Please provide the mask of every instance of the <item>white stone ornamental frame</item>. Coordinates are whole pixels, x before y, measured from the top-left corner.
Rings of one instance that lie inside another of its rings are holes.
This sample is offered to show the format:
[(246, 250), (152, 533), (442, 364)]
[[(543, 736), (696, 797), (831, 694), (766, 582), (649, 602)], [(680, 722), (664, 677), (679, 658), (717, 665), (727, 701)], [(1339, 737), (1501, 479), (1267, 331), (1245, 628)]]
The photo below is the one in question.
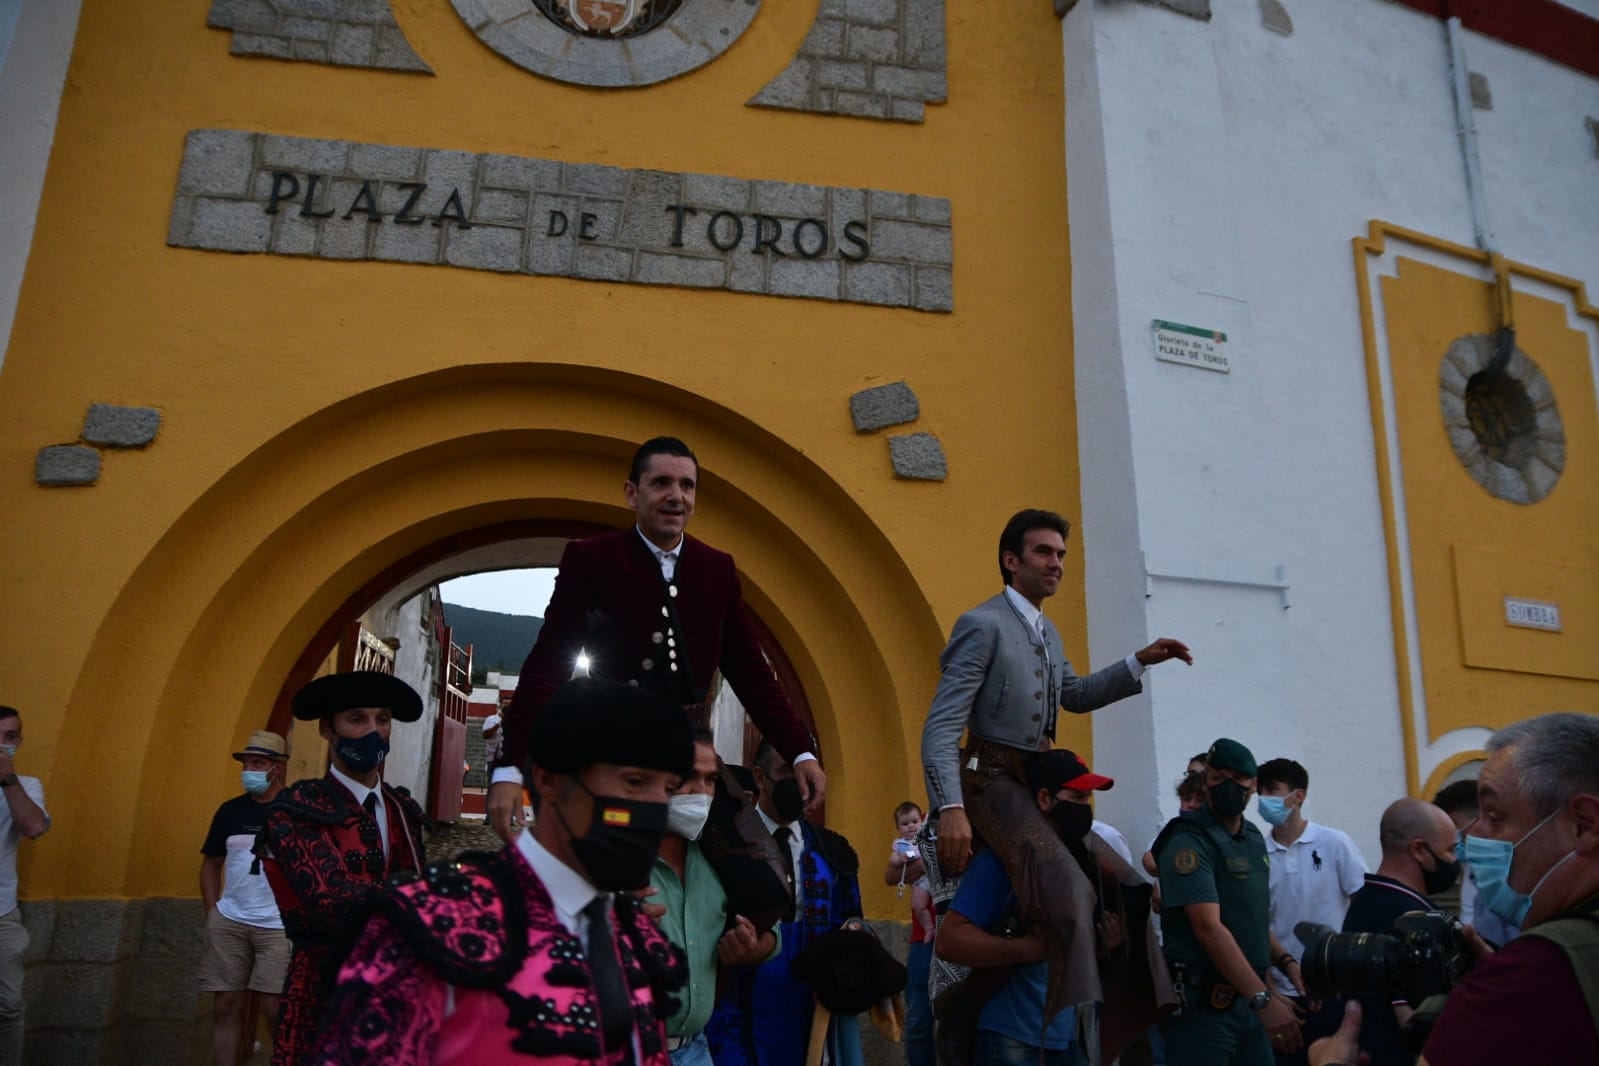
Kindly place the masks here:
[(538, 75), (569, 83), (599, 87), (637, 87), (661, 82), (699, 68), (721, 55), (740, 37), (758, 12), (761, 0), (686, 0), (665, 24), (646, 34), (614, 40), (577, 36), (545, 17), (530, 0), (451, 0), (452, 6), (482, 43), (515, 65)]
[(1440, 365), (1439, 397), (1444, 423), (1454, 453), (1473, 480), (1493, 496), (1516, 504), (1531, 505), (1543, 499), (1553, 490), (1565, 468), (1566, 441), (1556, 399), (1551, 386), (1541, 369), (1518, 347), (1503, 370), (1530, 410), (1529, 424), (1515, 432), (1514, 446), (1504, 458), (1495, 458), (1472, 429), (1467, 399), (1468, 385), (1473, 376), (1486, 369), (1494, 356), (1494, 336), (1480, 333), (1461, 336), (1451, 343)]

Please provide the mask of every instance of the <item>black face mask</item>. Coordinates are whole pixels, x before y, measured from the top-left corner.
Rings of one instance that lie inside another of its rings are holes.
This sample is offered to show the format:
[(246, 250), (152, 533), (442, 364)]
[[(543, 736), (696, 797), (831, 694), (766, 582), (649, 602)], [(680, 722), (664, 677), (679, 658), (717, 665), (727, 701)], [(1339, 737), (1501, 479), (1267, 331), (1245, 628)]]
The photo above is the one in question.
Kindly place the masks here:
[(786, 778), (771, 783), (771, 800), (779, 821), (783, 823), (794, 822), (804, 815), (804, 802), (799, 781), (795, 778)]
[(356, 774), (366, 774), (381, 765), (390, 749), (390, 742), (375, 729), (359, 738), (335, 737), (334, 750), (348, 769)]
[[(569, 845), (591, 883), (602, 891), (615, 892), (632, 890), (647, 884), (652, 867), (668, 825), (668, 804), (643, 802), (595, 794), (575, 776), (574, 780), (593, 800), (593, 814), (585, 837), (570, 836)], [(556, 812), (568, 834), (572, 833), (557, 805)]]
[(1242, 815), (1246, 808), (1249, 796), (1248, 790), (1235, 780), (1227, 779), (1209, 787), (1209, 805), (1213, 813), (1221, 819), (1228, 820)]
[(1061, 838), (1069, 844), (1073, 842), (1082, 843), (1091, 829), (1094, 813), (1092, 807), (1084, 803), (1065, 801), (1057, 801), (1047, 814)]
[(1437, 895), (1446, 892), (1456, 884), (1461, 873), (1461, 866), (1458, 860), (1447, 860), (1424, 844), (1436, 864), (1432, 870), (1422, 870), (1425, 891), (1430, 896)]
[(1092, 826), (1093, 810), (1088, 804), (1060, 800), (1047, 812), (1047, 816), (1070, 854), (1091, 883), (1095, 881), (1096, 867), (1088, 846), (1087, 838)]

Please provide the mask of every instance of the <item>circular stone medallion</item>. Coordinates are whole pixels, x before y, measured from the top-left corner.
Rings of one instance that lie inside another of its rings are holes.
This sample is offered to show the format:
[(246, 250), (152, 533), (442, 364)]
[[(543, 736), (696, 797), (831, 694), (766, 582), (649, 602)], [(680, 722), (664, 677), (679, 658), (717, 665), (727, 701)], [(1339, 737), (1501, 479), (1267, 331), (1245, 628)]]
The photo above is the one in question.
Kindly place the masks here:
[(613, 39), (640, 36), (660, 27), (678, 10), (683, 0), (534, 0), (535, 7), (547, 18), (575, 35)]
[(597, 87), (633, 87), (654, 84), (691, 71), (719, 57), (745, 31), (759, 9), (760, 0), (498, 0), (490, 5), (478, 0), (450, 0), (453, 6), (479, 40), (504, 58), (530, 72), (564, 82)]
[(1459, 336), (1449, 347), (1441, 363), (1439, 396), (1445, 431), (1458, 460), (1473, 479), (1493, 496), (1516, 504), (1531, 505), (1549, 495), (1563, 472), (1567, 453), (1563, 426), (1552, 387), (1538, 366), (1518, 347), (1499, 371), (1491, 369), (1495, 339), (1490, 333)]

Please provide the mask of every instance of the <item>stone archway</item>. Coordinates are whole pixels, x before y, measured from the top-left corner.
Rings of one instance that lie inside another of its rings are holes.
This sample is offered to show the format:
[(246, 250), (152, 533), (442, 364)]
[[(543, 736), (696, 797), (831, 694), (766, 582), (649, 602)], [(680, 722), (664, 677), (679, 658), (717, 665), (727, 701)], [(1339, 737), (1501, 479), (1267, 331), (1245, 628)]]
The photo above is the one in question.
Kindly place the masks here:
[[(553, 519), (532, 519), (504, 522), (447, 536), (401, 558), (366, 581), (321, 625), (295, 661), (278, 692), (264, 727), (287, 736), (294, 725), (291, 714), (292, 695), (319, 672), (352, 626), (374, 604), (386, 599), (407, 598), (431, 583), (478, 570), (518, 567), (556, 567), (566, 542), (611, 528), (590, 522)], [(753, 615), (763, 649), (808, 732), (816, 734), (816, 724), (802, 678), (771, 628), (757, 614)], [(746, 760), (753, 751), (747, 744)]]
[[(699, 397), (626, 374), (551, 364), (494, 364), (463, 367), (384, 385), (326, 408), (262, 445), (197, 500), (148, 555), (107, 614), (65, 713), (62, 744), (80, 755), (62, 763), (58, 795), (69, 798), (57, 824), (68, 836), (34, 872), (57, 895), (110, 896), (189, 895), (193, 890), (185, 843), (202, 835), (209, 810), (195, 810), (194, 794), (223, 794), (227, 763), (215, 757), (267, 721), (282, 686), (323, 624), (388, 568), (429, 546), (507, 523), (557, 521), (616, 527), (629, 517), (619, 501), (622, 471), (636, 441), (664, 431), (685, 437), (703, 456), (702, 500), (694, 531), (739, 557), (747, 596), (788, 655), (807, 693), (833, 780), (828, 810), (836, 825), (875, 829), (880, 814), (913, 789), (910, 755), (931, 679), (924, 676), (943, 634), (898, 553), (844, 490), (797, 451), (741, 417)], [(106, 817), (103, 767), (121, 765), (118, 802)]]

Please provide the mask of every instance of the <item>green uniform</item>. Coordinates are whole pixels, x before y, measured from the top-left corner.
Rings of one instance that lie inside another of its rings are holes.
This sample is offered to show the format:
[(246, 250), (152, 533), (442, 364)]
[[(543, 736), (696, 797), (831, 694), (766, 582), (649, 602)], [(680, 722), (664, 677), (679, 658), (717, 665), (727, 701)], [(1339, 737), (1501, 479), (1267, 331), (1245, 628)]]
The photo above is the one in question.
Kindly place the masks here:
[(1213, 1006), (1213, 1000), (1228, 998), (1225, 989), (1215, 998), (1216, 983), (1227, 984), (1200, 944), (1183, 908), (1196, 903), (1219, 903), (1221, 922), (1231, 933), (1251, 967), (1263, 975), (1271, 963), (1268, 888), (1268, 860), (1264, 838), (1256, 827), (1245, 820), (1238, 835), (1229, 834), (1206, 807), (1169, 822), (1156, 842), (1162, 900), (1161, 920), (1166, 958), (1171, 965), (1182, 970), (1183, 1012), (1161, 1023), (1169, 1061), (1187, 1066), (1272, 1066), (1274, 1059), (1268, 1035), (1246, 995), (1237, 995), (1224, 1007)]

